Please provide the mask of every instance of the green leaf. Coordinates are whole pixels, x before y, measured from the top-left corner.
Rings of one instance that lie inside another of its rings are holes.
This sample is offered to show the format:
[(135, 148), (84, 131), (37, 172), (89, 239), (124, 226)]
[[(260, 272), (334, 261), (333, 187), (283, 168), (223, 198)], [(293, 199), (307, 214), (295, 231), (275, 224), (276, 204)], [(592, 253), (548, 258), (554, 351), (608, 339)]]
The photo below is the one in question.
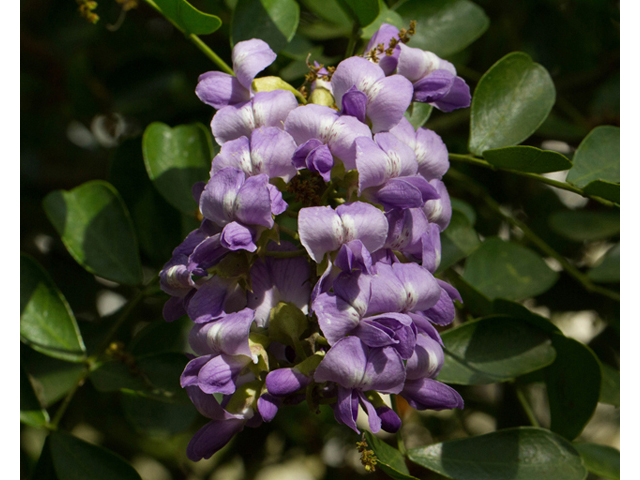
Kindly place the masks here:
[(373, 22), (377, 17), (380, 11), (380, 7), (379, 0), (342, 0), (339, 4), (353, 19), (357, 21), (360, 27), (365, 27)]
[(36, 395), (28, 375), (21, 366), (20, 371), (20, 422), (35, 427), (39, 427), (46, 426), (49, 421), (49, 416), (47, 411), (43, 409)]
[(476, 213), (473, 207), (467, 202), (457, 198), (450, 198), (452, 209), (457, 210), (464, 214), (469, 221), (470, 225), (475, 225), (476, 219)]
[(157, 353), (164, 353), (168, 352), (181, 353), (190, 351), (188, 340), (189, 333), (193, 326), (193, 322), (185, 315), (178, 320), (168, 323), (161, 319), (152, 322), (141, 330), (132, 340), (128, 349), (136, 356), (142, 356)]
[(47, 437), (44, 444), (39, 458), (30, 479), (33, 480), (59, 480), (56, 474), (51, 455), (50, 446), (50, 437)]
[(86, 355), (86, 350), (74, 316), (66, 300), (47, 273), (35, 260), (24, 254), (20, 255), (20, 334), (21, 340), (36, 350), (46, 355), (68, 361), (82, 362)]
[(566, 238), (577, 241), (588, 241), (603, 240), (620, 233), (620, 216), (619, 211), (604, 211), (600, 212), (583, 210), (564, 210), (552, 213), (549, 218), (549, 225), (553, 231)]
[(618, 243), (609, 249), (603, 257), (586, 275), (593, 281), (599, 283), (620, 283), (620, 244)]
[(99, 480), (142, 480), (134, 468), (121, 457), (113, 452), (86, 442), (63, 432), (57, 431), (50, 434), (50, 445), (53, 462), (57, 476), (61, 480), (84, 480), (88, 479)]
[(475, 250), (480, 243), (478, 236), (466, 215), (459, 210), (453, 209), (450, 224), (444, 231), (441, 236), (441, 262), (438, 270), (442, 271), (461, 260), (465, 258)]
[(452, 269), (447, 272), (455, 277), (454, 283), (464, 301), (464, 305), (473, 315), (480, 316), (489, 315), (493, 313), (493, 309), (491, 300), (473, 286), (466, 282), (463, 277), (457, 275), (453, 269)]
[(223, 21), (218, 17), (198, 10), (185, 0), (154, 0), (154, 2), (165, 16), (173, 22), (186, 34), (204, 35), (213, 33), (221, 27)]
[(551, 337), (557, 354), (555, 362), (546, 370), (546, 381), (549, 400), (551, 419), (551, 430), (571, 440), (578, 436), (590, 419), (597, 405), (600, 394), (601, 384), (601, 369), (599, 361), (589, 347), (573, 339), (565, 337), (560, 334), (555, 334)]
[(619, 183), (614, 183), (601, 180), (594, 180), (582, 189), (586, 195), (597, 196), (619, 204), (620, 202), (620, 187)]
[(426, 468), (456, 480), (537, 480), (544, 479), (585, 480), (587, 472), (578, 453), (569, 442), (545, 429), (530, 427), (518, 427), (464, 439), (450, 441), (408, 450), (409, 459)]
[(447, 57), (462, 50), (479, 38), (487, 29), (489, 25), (489, 19), (481, 7), (468, 0), (409, 0), (401, 4), (396, 10), (408, 24), (412, 19), (417, 21), (416, 32), (411, 39), (410, 46), (433, 52), (440, 56)]
[(131, 218), (121, 197), (112, 185), (103, 181), (91, 181), (81, 185), (70, 191), (54, 191), (45, 197), (43, 204), (47, 216), (60, 235), (67, 249), (74, 259), (89, 272), (122, 284), (137, 285), (142, 282), (142, 272), (137, 243)]
[(567, 182), (582, 188), (586, 187), (593, 181), (600, 180), (614, 184), (620, 184), (620, 128), (611, 126), (600, 126), (593, 129), (580, 144), (573, 158), (573, 167), (567, 175)]
[(555, 353), (548, 333), (526, 322), (513, 317), (499, 316), (492, 316), (476, 321), (466, 323), (459, 327), (445, 331), (441, 335), (445, 348), (445, 362), (437, 380), (447, 383), (467, 385), (476, 385), (508, 381), (525, 374), (548, 366), (554, 361)]
[(412, 102), (407, 110), (404, 115), (411, 124), (416, 130), (424, 125), (430, 117), (433, 110), (433, 106), (425, 103), (417, 102)]
[(471, 106), (471, 127), (469, 143), (469, 150), (480, 156), (486, 150), (519, 144), (535, 132), (549, 114), (555, 102), (555, 88), (550, 76), (546, 69), (532, 60), (526, 53), (516, 52), (505, 56), (490, 68), (480, 80), (475, 90)]
[(362, 29), (361, 38), (367, 40), (369, 40), (376, 33), (383, 23), (386, 23), (395, 26), (400, 30), (403, 26), (403, 19), (399, 14), (387, 7), (383, 0), (378, 0), (379, 8), (379, 14), (371, 24)]
[(116, 391), (124, 389), (134, 391), (149, 397), (169, 402), (180, 403), (189, 403), (186, 393), (180, 386), (180, 376), (188, 361), (184, 354), (167, 352), (167, 353), (154, 354), (136, 358), (129, 364), (115, 361), (105, 363), (91, 373), (90, 378), (96, 389), (103, 392)]
[(84, 373), (85, 367), (81, 364), (68, 362), (59, 360), (42, 355), (36, 352), (29, 352), (29, 354), (23, 363), (25, 369), (32, 379), (39, 398), (42, 402), (44, 407), (50, 406), (65, 396), (69, 390), (76, 385)]
[(600, 402), (612, 405), (618, 407), (620, 406), (620, 371), (606, 364), (601, 363), (602, 380), (599, 401)]
[[(328, 26), (329, 23), (335, 28), (341, 29), (344, 33), (344, 35), (348, 35), (352, 27), (352, 22), (347, 13), (341, 8), (338, 0), (323, 0), (322, 2), (318, 2), (318, 0), (301, 0), (301, 3), (316, 16), (326, 21), (324, 22), (319, 22), (315, 25)], [(307, 35), (306, 25), (303, 34)]]
[(501, 298), (517, 301), (538, 295), (551, 288), (558, 278), (558, 274), (549, 268), (539, 255), (525, 247), (493, 237), (486, 240), (469, 256), (466, 262), (463, 277), (466, 281), (490, 299)]
[(392, 447), (385, 442), (379, 439), (369, 432), (365, 431), (364, 434), (368, 445), (373, 451), (377, 458), (376, 468), (380, 468), (384, 472), (392, 478), (396, 480), (418, 480), (410, 475), (404, 457), (400, 451)]
[(620, 451), (612, 447), (608, 446), (589, 443), (574, 443), (573, 445), (580, 454), (587, 469), (594, 474), (606, 479), (615, 480), (620, 480)]
[(571, 161), (561, 154), (553, 151), (543, 150), (530, 146), (514, 146), (483, 151), (483, 156), (488, 162), (496, 167), (501, 168), (533, 173), (543, 173), (552, 172), (570, 169), (572, 165)]
[(239, 0), (233, 15), (231, 25), (231, 38), (233, 44), (254, 38), (263, 39), (276, 53), (283, 49), (292, 39), (298, 26), (300, 14), (300, 6), (293, 0)]
[(147, 127), (143, 136), (142, 147), (145, 166), (148, 174), (157, 189), (169, 203), (184, 213), (194, 213), (198, 207), (192, 195), (192, 186), (197, 182), (207, 180), (213, 156), (213, 148), (211, 138), (206, 128), (201, 124), (180, 125), (174, 128), (159, 122), (154, 122)]
[(500, 314), (526, 321), (549, 334), (560, 333), (560, 329), (553, 324), (550, 320), (534, 313), (524, 306), (518, 303), (502, 299), (497, 299), (492, 302), (493, 313)]
[(126, 418), (138, 431), (152, 435), (174, 435), (188, 429), (198, 415), (197, 409), (190, 403), (178, 404), (160, 401), (132, 391), (122, 391), (121, 396), (121, 402)]

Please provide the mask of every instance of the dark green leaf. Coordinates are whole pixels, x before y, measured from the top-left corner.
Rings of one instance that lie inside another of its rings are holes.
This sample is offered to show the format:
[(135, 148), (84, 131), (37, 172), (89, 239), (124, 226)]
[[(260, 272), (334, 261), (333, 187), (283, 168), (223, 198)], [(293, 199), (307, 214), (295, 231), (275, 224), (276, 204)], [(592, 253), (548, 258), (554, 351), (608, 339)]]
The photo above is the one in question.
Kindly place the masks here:
[(45, 270), (33, 259), (22, 253), (20, 259), (20, 332), (21, 340), (36, 350), (46, 355), (68, 361), (79, 362), (85, 358), (85, 347), (73, 313), (63, 296)]
[(405, 459), (401, 452), (379, 439), (369, 432), (365, 432), (365, 437), (368, 445), (373, 451), (377, 458), (376, 468), (379, 468), (392, 478), (396, 480), (417, 480), (415, 477), (411, 476), (405, 462)]
[(552, 230), (566, 238), (577, 241), (587, 241), (602, 240), (618, 234), (620, 230), (620, 216), (619, 211), (606, 211), (598, 212), (582, 210), (564, 210), (552, 213), (549, 218), (549, 225)]
[(438, 377), (439, 381), (456, 384), (475, 385), (508, 381), (525, 374), (548, 366), (554, 361), (555, 355), (548, 333), (527, 322), (515, 318), (500, 316), (494, 316), (466, 323), (459, 327), (446, 331), (441, 334), (445, 349), (445, 363)]
[(493, 312), (496, 314), (500, 314), (509, 316), (523, 320), (528, 322), (549, 334), (560, 333), (560, 330), (548, 319), (532, 312), (524, 306), (518, 303), (502, 299), (497, 299), (492, 302)]
[(620, 451), (614, 448), (607, 446), (589, 443), (574, 443), (574, 447), (580, 454), (584, 461), (586, 468), (591, 472), (606, 479), (615, 480), (620, 480)]
[(50, 446), (50, 438), (47, 437), (44, 444), (39, 458), (30, 480), (59, 480), (56, 474), (51, 455)]
[(620, 244), (616, 244), (608, 250), (601, 260), (589, 271), (587, 275), (592, 281), (600, 283), (620, 283)]
[(149, 397), (169, 402), (188, 403), (188, 399), (185, 392), (180, 386), (180, 376), (188, 360), (185, 354), (169, 353), (154, 354), (132, 359), (128, 364), (117, 361), (105, 363), (91, 373), (90, 378), (97, 390), (106, 392), (124, 389), (134, 391)]
[(417, 21), (416, 33), (411, 39), (410, 46), (433, 52), (440, 56), (446, 57), (462, 50), (472, 43), (486, 31), (489, 25), (489, 19), (483, 10), (473, 2), (466, 0), (410, 0), (401, 4), (396, 10), (402, 17), (407, 25), (412, 19)]
[(66, 433), (57, 431), (50, 434), (50, 445), (53, 462), (57, 476), (61, 480), (142, 480), (134, 468), (118, 455), (101, 447), (95, 446)]
[(497, 167), (502, 168), (534, 173), (543, 173), (552, 172), (570, 169), (572, 165), (571, 161), (561, 154), (553, 151), (543, 150), (530, 146), (514, 146), (483, 151), (483, 156), (489, 163)]
[(111, 184), (103, 181), (91, 181), (81, 185), (70, 191), (55, 191), (46, 196), (43, 203), (46, 214), (60, 235), (67, 249), (74, 259), (89, 272), (122, 284), (137, 285), (142, 282), (142, 272), (137, 243), (131, 218), (121, 197)]
[(465, 215), (469, 221), (470, 225), (475, 225), (476, 219), (476, 213), (473, 207), (468, 203), (460, 199), (451, 197), (453, 198), (450, 198), (452, 209), (459, 211)]
[(469, 151), (481, 156), (485, 150), (519, 144), (535, 132), (544, 121), (555, 102), (555, 87), (546, 69), (532, 60), (526, 53), (516, 52), (505, 56), (490, 68), (479, 81), (474, 93), (471, 108), (471, 129), (469, 143)]
[(568, 172), (567, 182), (582, 188), (597, 180), (620, 184), (620, 128), (611, 126), (600, 126), (593, 129), (580, 144), (573, 158), (573, 168)]
[(578, 436), (590, 419), (597, 405), (601, 387), (601, 369), (599, 361), (590, 348), (575, 340), (565, 337), (560, 334), (555, 334), (551, 337), (557, 354), (555, 362), (546, 370), (546, 379), (551, 418), (551, 430), (571, 440)]
[(41, 427), (47, 425), (49, 421), (49, 416), (46, 410), (43, 409), (35, 393), (30, 380), (26, 372), (25, 372), (21, 366), (20, 371), (20, 422), (35, 427)]
[(606, 364), (601, 364), (602, 370), (602, 380), (599, 401), (600, 402), (612, 405), (618, 407), (620, 406), (620, 371)]
[(293, 37), (298, 25), (300, 14), (299, 5), (293, 0), (239, 0), (233, 15), (231, 26), (231, 36), (233, 44), (254, 38), (263, 39), (277, 53), (285, 47)]
[(132, 217), (141, 250), (151, 261), (153, 266), (160, 267), (171, 257), (172, 250), (185, 238), (181, 233), (181, 213), (168, 203), (153, 185), (147, 174), (142, 156), (141, 137), (123, 142), (115, 151), (109, 173), (109, 181), (120, 193)]
[(125, 415), (130, 423), (139, 431), (152, 435), (173, 435), (181, 432), (187, 430), (198, 415), (197, 409), (190, 403), (178, 404), (160, 401), (156, 399), (147, 397), (136, 392), (128, 391), (123, 391), (121, 395), (121, 402)]
[(445, 442), (408, 450), (409, 459), (424, 467), (456, 480), (538, 480), (545, 479), (582, 480), (586, 478), (587, 472), (578, 453), (569, 442), (545, 429), (529, 427), (519, 427), (459, 440)]
[(194, 213), (198, 207), (192, 196), (192, 187), (197, 181), (207, 181), (213, 155), (213, 149), (210, 136), (206, 128), (198, 123), (187, 125), (180, 125), (174, 128), (159, 122), (154, 122), (146, 128), (143, 138), (142, 146), (144, 160), (148, 175), (158, 190), (170, 204), (185, 213)]
[(365, 27), (375, 21), (380, 11), (380, 7), (379, 0), (343, 0), (339, 2), (341, 6), (346, 6), (345, 11), (355, 20), (356, 20), (361, 27)]
[(463, 276), (466, 281), (490, 299), (501, 298), (517, 301), (540, 294), (551, 288), (558, 278), (558, 274), (549, 268), (541, 257), (527, 248), (511, 242), (507, 242), (494, 237), (483, 242), (467, 259)]
[(68, 362), (54, 359), (40, 354), (36, 352), (29, 352), (28, 357), (23, 361), (24, 368), (31, 377), (33, 381), (34, 388), (38, 393), (38, 397), (42, 402), (45, 407), (50, 406), (65, 396), (69, 390), (77, 384), (84, 372), (85, 367), (81, 364)]
[(441, 255), (441, 262), (439, 268), (440, 271), (444, 270), (466, 257), (476, 249), (480, 243), (478, 236), (464, 213), (454, 209), (452, 213), (451, 221), (448, 227), (441, 235), (441, 244), (442, 248)]
[(154, 0), (154, 2), (165, 16), (177, 25), (186, 34), (204, 35), (212, 33), (219, 29), (222, 24), (221, 18), (198, 10), (185, 0)]
[(619, 183), (614, 183), (601, 180), (594, 180), (584, 187), (583, 190), (585, 194), (600, 197), (616, 203), (620, 203), (620, 187)]
[(399, 14), (387, 7), (383, 0), (378, 0), (379, 6), (379, 14), (373, 22), (366, 27), (362, 29), (361, 37), (366, 40), (368, 40), (376, 33), (383, 23), (393, 25), (400, 29), (403, 27), (403, 19)]
[[(348, 35), (352, 27), (352, 22), (348, 15), (340, 6), (338, 0), (323, 0), (321, 3), (316, 0), (301, 0), (301, 3), (315, 15), (326, 22), (318, 22), (318, 25), (325, 25), (330, 24), (344, 31), (344, 35)], [(308, 34), (305, 27), (303, 34)]]
[(193, 326), (193, 323), (186, 315), (181, 318), (170, 323), (165, 322), (162, 318), (151, 323), (141, 330), (133, 339), (130, 346), (130, 351), (137, 356), (149, 355), (149, 354), (170, 352), (179, 353), (190, 351), (190, 347), (188, 343), (188, 336)]
[(456, 274), (453, 270), (449, 270), (449, 273), (454, 275), (455, 280), (454, 283), (460, 294), (463, 299), (465, 308), (477, 316), (489, 315), (493, 313), (492, 301), (467, 282), (460, 276)]
[(404, 115), (415, 129), (422, 127), (430, 117), (433, 110), (432, 106), (426, 103), (416, 102), (412, 102), (408, 109)]

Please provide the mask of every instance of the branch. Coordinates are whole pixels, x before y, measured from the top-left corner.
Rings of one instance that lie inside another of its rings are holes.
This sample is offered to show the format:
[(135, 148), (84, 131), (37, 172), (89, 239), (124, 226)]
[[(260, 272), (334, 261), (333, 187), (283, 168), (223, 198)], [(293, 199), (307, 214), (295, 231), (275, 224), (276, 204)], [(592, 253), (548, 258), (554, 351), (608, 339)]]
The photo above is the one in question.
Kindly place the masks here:
[(615, 203), (599, 197), (588, 195), (581, 189), (565, 182), (562, 182), (545, 177), (539, 174), (532, 173), (496, 167), (492, 165), (485, 160), (469, 154), (455, 154), (449, 153), (449, 159), (459, 161), (476, 165), (496, 171), (500, 170), (528, 178), (530, 178), (554, 187), (575, 193), (587, 198), (592, 199), (604, 205), (611, 207), (620, 207)]

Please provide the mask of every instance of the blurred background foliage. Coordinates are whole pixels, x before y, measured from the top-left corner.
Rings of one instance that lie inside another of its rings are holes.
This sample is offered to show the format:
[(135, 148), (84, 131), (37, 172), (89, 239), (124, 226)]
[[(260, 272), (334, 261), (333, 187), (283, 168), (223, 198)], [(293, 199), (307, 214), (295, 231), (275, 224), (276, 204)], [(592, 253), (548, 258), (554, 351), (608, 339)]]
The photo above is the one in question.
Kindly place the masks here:
[[(81, 18), (74, 0), (22, 0), (21, 5), (21, 250), (36, 259), (48, 272), (74, 311), (88, 351), (97, 345), (134, 289), (90, 275), (71, 258), (41, 206), (45, 196), (56, 189), (69, 189), (92, 179), (108, 180), (118, 189), (131, 214), (140, 248), (145, 279), (153, 278), (185, 235), (198, 224), (195, 216), (179, 212), (156, 191), (144, 169), (141, 146), (142, 132), (154, 120), (171, 125), (209, 123), (214, 112), (193, 94), (199, 74), (216, 67), (163, 17), (143, 3), (125, 13), (121, 2), (100, 0), (95, 11), (101, 19), (94, 25)], [(342, 479), (365, 474), (355, 445), (360, 436), (334, 422), (332, 411), (324, 406), (319, 415), (310, 414), (305, 404), (283, 409), (272, 423), (244, 431), (213, 459), (195, 464), (186, 460), (185, 447), (191, 436), (205, 422), (188, 402), (164, 403), (140, 397), (134, 384), (124, 391), (118, 382), (131, 366), (127, 359), (155, 355), (155, 364), (167, 365), (162, 377), (180, 366), (190, 321), (166, 324), (160, 315), (165, 296), (158, 292), (137, 304), (130, 319), (118, 332), (112, 355), (126, 370), (93, 375), (73, 398), (60, 426), (78, 437), (107, 448), (129, 460), (144, 479)], [(549, 71), (557, 89), (556, 103), (546, 121), (524, 144), (561, 152), (570, 159), (583, 138), (597, 125), (619, 126), (619, 3), (605, 0), (475, 0), (488, 16), (488, 29), (465, 49), (447, 55), (473, 90), (483, 73), (504, 55), (523, 50)], [(535, 241), (484, 200), (488, 196), (582, 272), (590, 271), (591, 280), (617, 291), (620, 273), (605, 260), (619, 255), (619, 211), (523, 177), (453, 161), (454, 172), (444, 177), (455, 205), (452, 242), (445, 276), (460, 288), (461, 261), (478, 247), (478, 239), (499, 236), (536, 250)], [(619, 302), (587, 290), (549, 258), (546, 263), (559, 274), (554, 286), (524, 303), (528, 308), (551, 319), (564, 334), (590, 346), (608, 373), (597, 410), (578, 440), (619, 446), (619, 399), (614, 398), (619, 380)], [(551, 423), (545, 387), (535, 373), (514, 383), (503, 383), (458, 387), (467, 404), (463, 412), (416, 412), (400, 404), (405, 422), (403, 433), (408, 448), (530, 423), (517, 398), (525, 393), (543, 427)], [(262, 75), (279, 75), (297, 88), (305, 80), (307, 54), (324, 65), (335, 65), (342, 59), (351, 35), (351, 23), (334, 0), (300, 0), (300, 21), (294, 38), (280, 50), (278, 58)], [(82, 365), (46, 357), (21, 343), (21, 363), (42, 405), (55, 410), (82, 373)], [(442, 136), (451, 153), (466, 153), (469, 134), (469, 109), (446, 114), (434, 110), (426, 125)], [(229, 64), (233, 0), (194, 0), (192, 5), (222, 19), (222, 28), (202, 39)], [(22, 425), (21, 478), (38, 478), (37, 463), (47, 431)], [(407, 25), (414, 18), (416, 0), (391, 2), (386, 15)], [(459, 311), (455, 326), (483, 310), (461, 290), (466, 303)], [(411, 473), (421, 478), (442, 478), (412, 464)], [(378, 470), (371, 478), (388, 478)]]

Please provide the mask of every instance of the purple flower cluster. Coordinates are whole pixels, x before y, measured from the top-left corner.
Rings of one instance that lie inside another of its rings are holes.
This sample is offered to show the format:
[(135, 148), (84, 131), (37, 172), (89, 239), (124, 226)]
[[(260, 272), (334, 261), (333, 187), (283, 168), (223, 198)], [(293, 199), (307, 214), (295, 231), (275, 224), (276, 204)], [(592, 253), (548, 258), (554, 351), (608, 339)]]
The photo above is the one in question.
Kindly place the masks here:
[(451, 206), (442, 177), (449, 167), (447, 149), (438, 135), (422, 127), (416, 131), (403, 115), (412, 101), (427, 102), (444, 111), (469, 106), (469, 89), (450, 64), (431, 53), (408, 47), (397, 28), (384, 24), (374, 36), (362, 57), (347, 58), (334, 69), (312, 67), (316, 88), (326, 89), (335, 101), (331, 106), (308, 103), (301, 106), (290, 90), (255, 91), (253, 81), (277, 57), (265, 42), (256, 39), (238, 43), (232, 51), (235, 76), (210, 71), (200, 77), (196, 92), (201, 100), (217, 109), (210, 126), (221, 149), (212, 162), (209, 182), (192, 188), (203, 219), (200, 228), (190, 233), (160, 273), (162, 290), (171, 295), (163, 311), (168, 322), (187, 314), (195, 324), (188, 340), (196, 355), (188, 364), (180, 380), (199, 412), (211, 420), (191, 440), (187, 453), (192, 461), (210, 457), (246, 426), (254, 427), (272, 420), (280, 407), (306, 400), (315, 411), (321, 403), (331, 405), (337, 421), (355, 429), (359, 405), (367, 412), (371, 431), (398, 431), (402, 421), (383, 401), (379, 393), (400, 395), (415, 409), (463, 408), (462, 397), (452, 388), (435, 380), (444, 362), (442, 342), (434, 325), (448, 325), (455, 317), (454, 300), (461, 300), (455, 288), (433, 276), (440, 262), (440, 234), (450, 222)]

